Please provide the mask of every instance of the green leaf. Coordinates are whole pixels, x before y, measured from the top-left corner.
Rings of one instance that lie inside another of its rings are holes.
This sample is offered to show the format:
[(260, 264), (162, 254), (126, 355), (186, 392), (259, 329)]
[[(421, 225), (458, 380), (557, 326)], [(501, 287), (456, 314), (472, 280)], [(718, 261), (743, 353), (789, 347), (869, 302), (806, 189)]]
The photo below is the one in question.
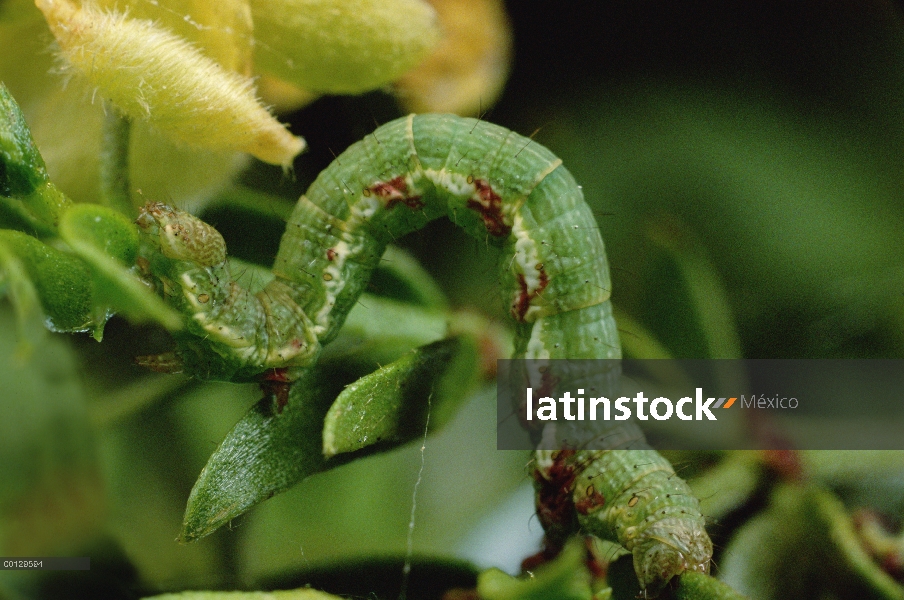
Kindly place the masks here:
[(328, 457), (363, 449), (375, 444), (400, 444), (424, 435), (428, 423), (432, 429), (441, 426), (447, 422), (473, 389), (476, 382), (478, 357), (475, 344), (466, 338), (460, 337), (440, 341), (417, 349), (391, 364), (349, 385), (338, 397), (327, 414), (323, 431), (323, 452)]
[[(188, 499), (180, 540), (188, 542), (202, 538), (257, 504), (294, 485), (312, 474), (344, 464), (354, 457), (340, 456), (327, 460), (323, 451), (325, 433), (324, 420), (337, 394), (328, 383), (330, 371), (303, 371), (290, 388), (288, 402), (280, 411), (271, 397), (265, 397), (244, 416), (216, 450), (201, 473)], [(432, 417), (431, 428), (447, 422), (471, 387), (476, 375), (476, 350), (470, 342), (454, 338), (413, 351), (369, 380), (372, 385), (395, 391), (395, 396), (406, 400), (393, 413), (391, 402), (377, 402), (385, 411), (366, 418), (373, 429), (382, 431), (383, 424), (375, 421), (386, 418), (392, 432), (385, 441), (397, 445), (423, 434), (426, 414), (415, 409), (426, 404), (431, 389), (435, 388), (436, 405)], [(383, 449), (363, 444), (354, 435), (354, 424), (335, 416), (327, 426), (336, 440), (338, 431), (342, 451), (362, 449), (373, 452)], [(412, 389), (415, 393), (398, 396), (399, 387)], [(400, 419), (407, 411), (420, 414), (410, 420)], [(357, 391), (343, 398), (364, 399)], [(361, 416), (355, 415), (353, 421), (361, 421)]]
[(94, 323), (91, 273), (87, 266), (79, 258), (50, 246), (26, 234), (9, 230), (0, 230), (0, 243), (13, 252), (23, 265), (40, 299), (47, 322), (48, 327), (57, 331), (84, 331)]
[(768, 509), (752, 518), (736, 532), (726, 550), (722, 563), (721, 578), (734, 588), (753, 597), (765, 600), (792, 597), (810, 597), (814, 593), (812, 576), (817, 558), (817, 551), (808, 532), (808, 521), (801, 487), (784, 486), (776, 489), (772, 496)]
[(701, 509), (708, 519), (717, 521), (739, 508), (752, 499), (760, 486), (763, 470), (759, 452), (735, 451), (727, 454), (720, 462), (696, 476), (688, 479), (688, 483), (697, 498), (701, 498)]
[(134, 223), (117, 211), (103, 206), (91, 204), (75, 204), (67, 210), (60, 225), (60, 232), (66, 241), (83, 242), (87, 243), (124, 266), (132, 266), (137, 256), (139, 241), (139, 233)]
[(0, 196), (27, 196), (48, 181), (46, 167), (32, 137), (24, 116), (6, 86), (0, 83), (0, 138)]
[(202, 538), (255, 505), (290, 487), (305, 478), (324, 469), (327, 463), (321, 452), (323, 420), (332, 398), (321, 386), (313, 372), (305, 370), (290, 388), (288, 404), (279, 413), (270, 397), (262, 399), (243, 417), (215, 451), (202, 471), (190, 494), (179, 541), (188, 542)]
[(17, 104), (5, 86), (0, 82), (0, 222), (9, 225), (13, 224), (43, 233), (53, 233), (60, 212), (71, 203), (49, 180), (44, 162), (34, 142), (27, 124)]
[(844, 568), (832, 568), (832, 572), (850, 576), (851, 580), (846, 587), (856, 591), (855, 597), (871, 597), (892, 600), (904, 600), (904, 587), (882, 568), (878, 562), (868, 553), (863, 540), (855, 527), (854, 520), (840, 500), (828, 491), (813, 486), (806, 496), (815, 526), (821, 532), (825, 532), (826, 539), (822, 547), (826, 550), (828, 558), (823, 564), (834, 565), (843, 564)]
[(173, 331), (182, 328), (182, 318), (176, 311), (167, 305), (127, 267), (134, 264), (138, 246), (138, 231), (132, 222), (115, 210), (98, 205), (80, 204), (73, 206), (63, 214), (59, 229), (60, 235), (72, 249), (90, 268), (93, 284), (93, 294), (96, 333), (106, 320), (106, 306), (123, 313), (135, 322), (154, 321)]

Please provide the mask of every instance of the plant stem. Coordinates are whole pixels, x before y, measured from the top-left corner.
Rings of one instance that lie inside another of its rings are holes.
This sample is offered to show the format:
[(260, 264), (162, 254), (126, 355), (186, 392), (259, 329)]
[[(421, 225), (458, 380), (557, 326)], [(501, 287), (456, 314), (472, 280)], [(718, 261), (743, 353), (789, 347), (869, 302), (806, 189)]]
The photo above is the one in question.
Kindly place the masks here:
[(130, 217), (136, 216), (135, 208), (131, 200), (129, 173), (129, 147), (131, 127), (131, 121), (108, 102), (105, 106), (105, 113), (103, 122), (102, 147), (100, 155), (100, 187), (102, 204), (117, 210)]

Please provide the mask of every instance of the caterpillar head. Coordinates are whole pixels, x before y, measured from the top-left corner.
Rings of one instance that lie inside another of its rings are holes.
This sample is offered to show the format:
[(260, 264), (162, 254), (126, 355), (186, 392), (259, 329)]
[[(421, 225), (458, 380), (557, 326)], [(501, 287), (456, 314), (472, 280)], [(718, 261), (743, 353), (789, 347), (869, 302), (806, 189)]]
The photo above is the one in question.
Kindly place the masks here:
[(698, 521), (685, 518), (671, 518), (660, 520), (648, 528), (633, 550), (634, 567), (643, 591), (644, 597), (655, 597), (673, 577), (687, 571), (708, 572), (713, 549), (711, 539)]
[(190, 214), (160, 203), (148, 203), (141, 210), (136, 223), (150, 238), (159, 244), (160, 254), (170, 259), (193, 262), (202, 267), (216, 266), (226, 260), (226, 245), (220, 233), (211, 226)]

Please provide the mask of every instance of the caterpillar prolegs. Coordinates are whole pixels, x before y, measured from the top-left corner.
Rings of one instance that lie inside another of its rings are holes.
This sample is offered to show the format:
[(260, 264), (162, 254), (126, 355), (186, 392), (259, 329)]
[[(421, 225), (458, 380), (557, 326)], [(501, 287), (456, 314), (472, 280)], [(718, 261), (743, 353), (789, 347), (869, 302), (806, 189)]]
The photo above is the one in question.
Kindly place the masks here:
[[(516, 327), (516, 358), (544, 359), (619, 358), (620, 347), (610, 302), (610, 281), (603, 241), (578, 185), (559, 159), (543, 146), (504, 128), (481, 121), (446, 115), (411, 115), (386, 124), (344, 152), (322, 172), (298, 202), (288, 222), (273, 269), (276, 278), (255, 295), (237, 285), (229, 274), (224, 241), (212, 227), (185, 213), (159, 204), (148, 204), (137, 221), (143, 230), (142, 265), (161, 285), (169, 301), (189, 318), (185, 333), (177, 339), (177, 351), (153, 363), (159, 368), (185, 371), (204, 379), (255, 380), (276, 369), (288, 380), (315, 364), (321, 347), (335, 336), (389, 242), (443, 215), (477, 238), (501, 246), (500, 285)], [(645, 590), (656, 591), (672, 576), (687, 569), (706, 569), (712, 551), (694, 498), (666, 461), (650, 449), (632, 453), (575, 451), (537, 452), (538, 509), (552, 536), (581, 529), (617, 541), (634, 552), (638, 576)], [(559, 520), (543, 518), (551, 483), (562, 506)], [(686, 543), (685, 532), (701, 542)]]

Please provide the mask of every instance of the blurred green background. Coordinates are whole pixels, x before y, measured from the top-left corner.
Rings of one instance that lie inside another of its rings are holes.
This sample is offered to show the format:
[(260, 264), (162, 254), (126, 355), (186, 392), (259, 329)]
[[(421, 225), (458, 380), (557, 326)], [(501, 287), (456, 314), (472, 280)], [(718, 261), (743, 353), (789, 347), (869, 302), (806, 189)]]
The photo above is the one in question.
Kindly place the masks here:
[[(514, 68), (503, 98), (484, 117), (534, 138), (564, 159), (596, 213), (614, 272), (613, 293), (628, 354), (685, 357), (904, 357), (904, 8), (894, 2), (673, 2), (657, 1), (508, 2), (516, 43)], [(85, 336), (54, 336), (27, 360), (18, 357), (7, 304), (2, 304), (0, 334), (0, 555), (90, 554), (91, 573), (47, 575), (0, 571), (0, 598), (134, 598), (151, 593), (188, 589), (253, 588), (326, 563), (378, 556), (398, 556), (406, 551), (413, 490), (422, 459), (419, 443), (320, 475), (265, 503), (211, 536), (188, 546), (176, 544), (186, 498), (206, 459), (260, 393), (254, 386), (194, 383), (177, 377), (154, 377), (130, 363), (133, 356), (167, 348), (165, 334), (113, 320), (101, 345)], [(457, 558), (491, 521), (483, 521), (527, 484), (526, 455), (495, 451), (494, 394), (490, 386), (479, 392), (450, 427), (427, 441), (412, 541), (415, 554)], [(291, 116), (293, 130), (305, 136), (311, 150), (297, 160), (294, 179), (258, 162), (239, 178), (242, 185), (280, 196), (290, 205), (334, 155), (399, 112), (392, 97), (379, 93), (355, 98), (326, 98)], [(403, 239), (439, 281), (454, 303), (503, 319), (493, 253), (443, 222)], [(811, 474), (845, 490), (854, 507), (875, 505), (898, 526), (903, 505), (904, 455), (884, 455), (869, 462), (839, 457), (821, 457)], [(211, 205), (204, 217), (220, 228), (234, 254), (267, 265), (278, 244), (281, 222), (222, 203)], [(518, 539), (498, 563), (514, 564), (537, 548)], [(517, 512), (520, 528), (539, 536), (539, 523)], [(731, 483), (711, 493), (728, 496)], [(851, 465), (840, 476), (831, 465)]]

